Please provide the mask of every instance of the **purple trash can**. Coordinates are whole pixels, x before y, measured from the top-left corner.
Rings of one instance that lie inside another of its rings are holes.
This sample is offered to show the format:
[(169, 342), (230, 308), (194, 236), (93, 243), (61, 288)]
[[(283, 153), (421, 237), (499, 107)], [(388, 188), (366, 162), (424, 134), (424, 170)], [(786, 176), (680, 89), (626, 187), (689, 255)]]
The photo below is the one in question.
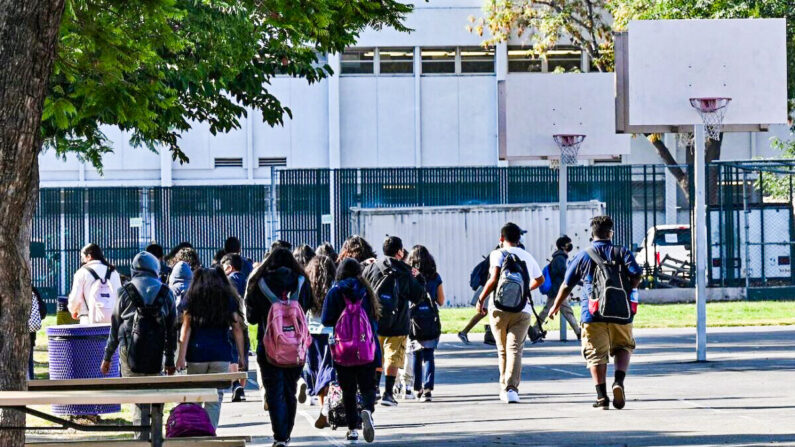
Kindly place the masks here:
[[(54, 380), (111, 377), (119, 377), (119, 364), (118, 353), (114, 353), (111, 363), (110, 373), (104, 377), (100, 371), (100, 367), (104, 354), (105, 347), (110, 330), (110, 324), (71, 324), (67, 325), (51, 326), (47, 328), (49, 364), (49, 378)], [(53, 413), (60, 415), (91, 415), (112, 413), (121, 411), (120, 405), (52, 405)]]

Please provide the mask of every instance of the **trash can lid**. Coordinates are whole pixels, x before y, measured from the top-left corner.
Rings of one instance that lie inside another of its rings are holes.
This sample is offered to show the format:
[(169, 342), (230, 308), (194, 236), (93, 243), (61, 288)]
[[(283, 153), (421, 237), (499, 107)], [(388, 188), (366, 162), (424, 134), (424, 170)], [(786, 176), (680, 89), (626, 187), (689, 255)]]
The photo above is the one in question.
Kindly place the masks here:
[(110, 324), (70, 324), (66, 325), (47, 326), (46, 333), (48, 337), (65, 337), (88, 336), (107, 336), (110, 331)]

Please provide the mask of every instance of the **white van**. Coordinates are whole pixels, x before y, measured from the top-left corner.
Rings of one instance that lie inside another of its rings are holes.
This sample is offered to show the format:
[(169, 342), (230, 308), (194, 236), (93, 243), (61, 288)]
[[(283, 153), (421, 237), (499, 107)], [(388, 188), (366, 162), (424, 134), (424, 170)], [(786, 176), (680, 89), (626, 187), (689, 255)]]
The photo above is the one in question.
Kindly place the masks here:
[[(673, 225), (658, 225), (649, 229), (635, 257), (638, 264), (645, 269), (650, 270), (661, 266), (666, 257), (677, 261), (691, 263), (691, 230), (689, 225), (675, 224)], [(662, 269), (664, 273), (670, 273), (664, 271), (667, 269)]]

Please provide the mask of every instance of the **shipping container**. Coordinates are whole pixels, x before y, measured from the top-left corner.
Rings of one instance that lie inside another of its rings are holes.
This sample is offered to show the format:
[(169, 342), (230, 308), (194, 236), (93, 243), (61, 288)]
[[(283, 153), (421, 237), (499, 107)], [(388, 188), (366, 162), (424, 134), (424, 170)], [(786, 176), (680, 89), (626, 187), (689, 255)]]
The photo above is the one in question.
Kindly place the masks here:
[[(448, 306), (469, 306), (474, 292), (469, 286), (469, 279), (472, 269), (498, 245), (500, 229), (505, 222), (514, 222), (528, 232), (523, 237), (523, 244), (543, 268), (554, 249), (555, 240), (559, 237), (558, 205), (554, 203), (535, 204), (456, 206), (393, 208), (352, 208), (351, 213), (351, 228), (353, 232), (362, 235), (380, 252), (381, 243), (387, 235), (400, 236), (407, 250), (416, 244), (425, 245), (435, 258), (439, 272), (443, 280)], [(590, 238), (589, 224), (591, 217), (605, 213), (605, 203), (596, 201), (569, 203), (567, 214), (569, 234), (577, 251), (587, 244)], [(534, 301), (540, 302), (544, 299), (534, 291)]]

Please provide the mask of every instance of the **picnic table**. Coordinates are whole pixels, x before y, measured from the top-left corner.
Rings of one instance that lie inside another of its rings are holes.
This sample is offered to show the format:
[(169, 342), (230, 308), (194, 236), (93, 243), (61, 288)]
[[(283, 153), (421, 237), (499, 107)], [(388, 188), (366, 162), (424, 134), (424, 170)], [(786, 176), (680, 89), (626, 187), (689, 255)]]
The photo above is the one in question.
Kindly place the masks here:
[[(164, 445), (201, 445), (230, 446), (245, 445), (245, 438), (238, 437), (233, 440), (191, 438), (163, 441), (163, 408), (165, 403), (202, 402), (212, 402), (218, 399), (217, 388), (228, 388), (235, 381), (248, 378), (246, 372), (232, 373), (107, 378), (52, 380), (28, 380), (28, 391), (12, 391), (0, 392), (0, 408), (13, 408), (31, 415), (61, 425), (53, 429), (71, 429), (90, 432), (142, 432), (146, 441), (114, 441), (120, 445), (160, 447)], [(142, 412), (143, 421), (141, 426), (123, 425), (85, 425), (54, 416), (29, 407), (35, 405), (74, 405), (89, 404), (136, 404), (148, 406), (148, 411)], [(104, 440), (96, 443), (84, 442), (78, 445), (103, 445)], [(27, 429), (27, 427), (0, 427), (0, 429)], [(46, 444), (30, 444), (45, 446)]]

